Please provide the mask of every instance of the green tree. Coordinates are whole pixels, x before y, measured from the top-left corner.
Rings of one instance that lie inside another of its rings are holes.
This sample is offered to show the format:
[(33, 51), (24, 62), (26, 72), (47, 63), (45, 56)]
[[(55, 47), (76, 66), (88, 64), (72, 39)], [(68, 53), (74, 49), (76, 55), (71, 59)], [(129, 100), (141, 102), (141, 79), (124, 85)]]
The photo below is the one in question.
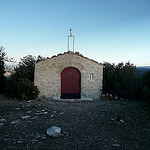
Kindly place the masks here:
[(28, 56), (23, 57), (16, 68), (14, 69), (14, 73), (13, 73), (11, 78), (7, 80), (7, 84), (6, 91), (9, 96), (21, 99), (34, 99), (38, 96), (39, 92), (36, 86), (34, 86), (34, 70), (36, 61), (36, 57), (35, 57), (31, 55), (26, 55)]
[(7, 81), (7, 85), (6, 90), (7, 94), (11, 97), (20, 99), (25, 100), (29, 100), (36, 99), (39, 93), (39, 91), (37, 87), (36, 87), (32, 81), (25, 78), (21, 78), (17, 79), (17, 80), (12, 77), (13, 78), (9, 78)]
[(150, 105), (150, 71), (146, 72), (142, 75), (143, 82), (142, 95), (142, 100), (145, 101)]
[(150, 71), (146, 72), (143, 74), (143, 86), (147, 86), (150, 90)]
[(128, 98), (132, 99), (140, 97), (139, 96), (138, 92), (141, 88), (141, 83), (140, 85), (141, 79), (140, 74), (138, 72), (136, 68), (136, 66), (135, 66), (129, 62), (125, 63), (126, 64), (122, 63), (119, 63), (116, 68), (117, 69), (116, 76), (118, 79), (117, 83), (118, 82), (119, 83), (117, 89), (117, 91), (118, 95), (124, 98)]
[(3, 93), (5, 88), (5, 79), (4, 75), (5, 71), (4, 72), (5, 68), (5, 61), (6, 53), (3, 51), (6, 50), (2, 47), (0, 47), (0, 93)]
[(141, 80), (141, 76), (139, 72), (137, 71), (136, 66), (135, 66), (129, 62), (125, 63), (125, 65), (122, 61), (122, 63), (118, 63), (118, 65), (116, 65), (108, 63), (104, 63), (105, 69), (104, 67), (103, 91), (105, 93), (110, 93), (114, 95), (118, 95), (119, 97), (132, 99), (137, 98), (139, 98), (140, 91), (142, 87)]
[(37, 60), (37, 62), (48, 59), (48, 56), (47, 58), (40, 55), (38, 55)]
[(37, 61), (35, 56), (30, 55), (26, 55), (28, 56), (23, 57), (19, 63), (18, 67), (14, 69), (16, 70), (15, 71), (16, 75), (20, 76), (20, 78), (27, 78), (29, 80), (34, 81), (34, 71), (35, 65)]
[(47, 59), (39, 55), (36, 60), (36, 57), (31, 55), (26, 55), (28, 56), (23, 57), (16, 68), (14, 69), (15, 73), (13, 75), (14, 78), (25, 78), (34, 82), (34, 76), (35, 64), (39, 61), (41, 61)]
[(104, 65), (104, 72), (103, 77), (104, 75), (103, 82), (103, 93), (110, 93), (115, 94), (115, 84), (116, 84), (114, 80), (115, 78), (115, 65), (113, 64), (111, 64), (107, 62), (106, 62), (102, 65)]

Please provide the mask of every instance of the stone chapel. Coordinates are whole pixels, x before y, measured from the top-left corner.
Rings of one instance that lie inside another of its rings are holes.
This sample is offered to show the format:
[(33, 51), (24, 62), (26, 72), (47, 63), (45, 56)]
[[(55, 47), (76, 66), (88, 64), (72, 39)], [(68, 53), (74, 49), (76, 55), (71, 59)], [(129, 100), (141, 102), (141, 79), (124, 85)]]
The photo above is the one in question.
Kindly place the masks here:
[[(62, 54), (58, 54), (57, 56), (54, 56), (46, 60), (40, 61), (35, 65), (35, 84), (38, 88), (40, 92), (40, 95), (43, 95), (48, 97), (52, 97), (56, 99), (72, 99), (91, 100), (100, 99), (102, 91), (103, 79), (103, 65), (78, 53), (78, 52), (69, 51)], [(71, 33), (69, 34), (74, 38)]]
[(90, 59), (89, 59), (78, 53), (75, 53), (70, 51), (63, 54), (60, 54), (56, 56), (49, 59), (38, 62), (35, 66), (35, 85), (37, 85), (41, 95), (43, 95), (60, 99), (100, 99), (101, 93), (102, 93), (103, 71), (103, 65), (96, 62)]

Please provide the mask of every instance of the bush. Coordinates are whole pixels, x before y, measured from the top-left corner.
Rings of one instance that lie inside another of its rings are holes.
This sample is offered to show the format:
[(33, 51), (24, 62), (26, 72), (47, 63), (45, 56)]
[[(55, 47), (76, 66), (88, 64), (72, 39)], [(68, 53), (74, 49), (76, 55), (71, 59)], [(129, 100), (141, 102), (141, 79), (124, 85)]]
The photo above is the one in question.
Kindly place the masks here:
[(120, 97), (127, 99), (138, 99), (138, 98), (140, 94), (141, 88), (142, 90), (141, 76), (134, 65), (129, 62), (125, 63), (120, 63), (117, 65), (112, 64), (105, 62), (103, 65), (105, 66), (104, 70), (103, 85), (103, 93), (110, 93), (114, 95), (118, 95)]
[(4, 75), (0, 75), (0, 94), (4, 93), (5, 91), (5, 81), (6, 79)]
[(12, 74), (11, 78), (7, 79), (6, 91), (7, 95), (12, 97), (15, 98), (24, 100), (35, 99), (36, 99), (39, 93), (38, 89), (35, 85), (34, 87), (34, 69), (36, 61), (35, 57), (31, 55), (27, 55), (26, 57), (22, 57), (24, 58), (20, 60), (22, 61), (18, 63), (20, 64), (14, 69), (14, 73)]
[(150, 102), (150, 89), (148, 87), (144, 87), (142, 90), (142, 100), (146, 102), (149, 102), (150, 104), (149, 100)]
[(13, 77), (7, 80), (7, 82), (6, 91), (9, 96), (19, 99), (26, 100), (32, 99), (36, 99), (39, 93), (38, 89), (35, 85), (34, 87), (34, 83), (31, 81), (25, 78), (26, 79), (21, 78), (17, 80), (19, 81), (16, 81)]
[(5, 81), (4, 72), (5, 74), (4, 68), (5, 70), (5, 61), (6, 53), (3, 51), (6, 50), (2, 47), (0, 47), (0, 94), (3, 93), (4, 93)]

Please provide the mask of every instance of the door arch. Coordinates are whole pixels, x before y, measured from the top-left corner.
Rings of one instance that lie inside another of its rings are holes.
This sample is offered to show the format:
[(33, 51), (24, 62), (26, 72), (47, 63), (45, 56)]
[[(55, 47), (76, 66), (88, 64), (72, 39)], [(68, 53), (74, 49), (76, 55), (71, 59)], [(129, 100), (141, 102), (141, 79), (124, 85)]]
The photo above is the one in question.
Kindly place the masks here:
[(68, 99), (72, 99), (74, 98), (79, 99), (80, 97), (81, 81), (81, 75), (79, 70), (73, 67), (67, 67), (69, 68), (65, 68), (61, 73), (61, 98), (63, 99), (67, 98)]

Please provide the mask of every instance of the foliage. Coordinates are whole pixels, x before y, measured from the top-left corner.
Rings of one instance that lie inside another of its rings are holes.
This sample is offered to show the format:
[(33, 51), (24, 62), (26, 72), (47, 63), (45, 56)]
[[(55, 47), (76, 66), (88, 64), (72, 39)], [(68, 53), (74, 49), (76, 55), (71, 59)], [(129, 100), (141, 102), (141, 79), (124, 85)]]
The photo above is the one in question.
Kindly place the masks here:
[(40, 55), (38, 55), (37, 60), (37, 62), (48, 59), (48, 56), (47, 58)]
[(35, 85), (34, 87), (34, 83), (31, 81), (25, 78), (23, 79), (24, 78), (19, 78), (18, 81), (14, 78), (13, 77), (9, 79), (8, 78), (6, 89), (7, 94), (12, 97), (25, 100), (33, 99), (37, 98), (37, 97), (39, 93), (38, 89)]
[[(117, 80), (119, 84), (117, 88), (117, 94), (124, 98), (127, 98), (132, 99), (137, 98), (139, 97), (138, 93), (139, 88), (140, 88), (141, 88), (140, 85), (140, 76), (139, 76), (135, 66), (129, 62), (128, 62), (124, 65), (123, 63), (119, 63), (116, 67), (117, 70), (116, 75), (116, 76), (118, 80)], [(139, 87), (138, 89), (137, 87)]]
[(144, 101), (145, 101), (150, 104), (150, 71), (147, 72), (145, 72), (142, 76), (143, 81), (142, 79), (143, 82), (142, 95), (143, 102)]
[(0, 75), (3, 74), (4, 74), (4, 64), (6, 53), (3, 51), (6, 50), (2, 47), (0, 47)]
[(36, 60), (36, 57), (31, 55), (26, 55), (28, 56), (23, 57), (19, 63), (19, 65), (14, 69), (15, 73), (13, 74), (13, 78), (17, 78), (15, 79), (21, 78), (25, 78), (34, 82), (34, 74), (35, 66), (36, 62), (40, 61), (45, 59), (45, 58), (39, 55)]
[(29, 80), (34, 81), (34, 70), (36, 61), (36, 57), (35, 57), (31, 55), (26, 55), (28, 56), (23, 57), (19, 63), (18, 67), (16, 68), (15, 69), (15, 74), (17, 77), (18, 78), (27, 78)]
[[(142, 101), (146, 101), (150, 101), (150, 89), (147, 87), (143, 87), (142, 90)], [(149, 103), (150, 103), (150, 102), (149, 102)]]
[(143, 85), (148, 87), (150, 90), (150, 71), (146, 72), (143, 74)]
[(3, 93), (5, 88), (5, 79), (4, 75), (5, 71), (4, 72), (5, 67), (4, 64), (5, 66), (5, 61), (6, 53), (3, 51), (6, 50), (2, 47), (0, 47), (0, 93)]
[(31, 55), (26, 55), (28, 56), (23, 57), (16, 68), (14, 69), (14, 73), (13, 73), (11, 78), (9, 79), (8, 80), (7, 84), (6, 91), (9, 96), (14, 97), (20, 99), (25, 99), (23, 100), (30, 99), (34, 99), (38, 97), (39, 92), (36, 86), (34, 86), (34, 70), (36, 61), (36, 57), (35, 57)]
[(116, 87), (115, 82), (115, 68), (114, 64), (111, 64), (107, 62), (106, 61), (103, 65), (105, 66), (104, 71), (103, 86), (103, 93), (110, 93), (115, 94), (115, 85)]
[(5, 71), (6, 64), (4, 63), (7, 62), (12, 62), (13, 60), (13, 58), (8, 58), (5, 52), (5, 48), (4, 47), (0, 47), (0, 93), (4, 93), (5, 91), (5, 87), (6, 79), (4, 75)]
[(120, 63), (117, 65), (112, 64), (108, 63), (104, 63), (105, 68), (104, 69), (104, 82), (103, 93), (110, 93), (114, 95), (118, 95), (119, 97), (132, 99), (134, 98), (138, 98), (139, 96), (139, 92), (141, 89), (141, 76), (134, 65), (129, 62), (125, 63)]

